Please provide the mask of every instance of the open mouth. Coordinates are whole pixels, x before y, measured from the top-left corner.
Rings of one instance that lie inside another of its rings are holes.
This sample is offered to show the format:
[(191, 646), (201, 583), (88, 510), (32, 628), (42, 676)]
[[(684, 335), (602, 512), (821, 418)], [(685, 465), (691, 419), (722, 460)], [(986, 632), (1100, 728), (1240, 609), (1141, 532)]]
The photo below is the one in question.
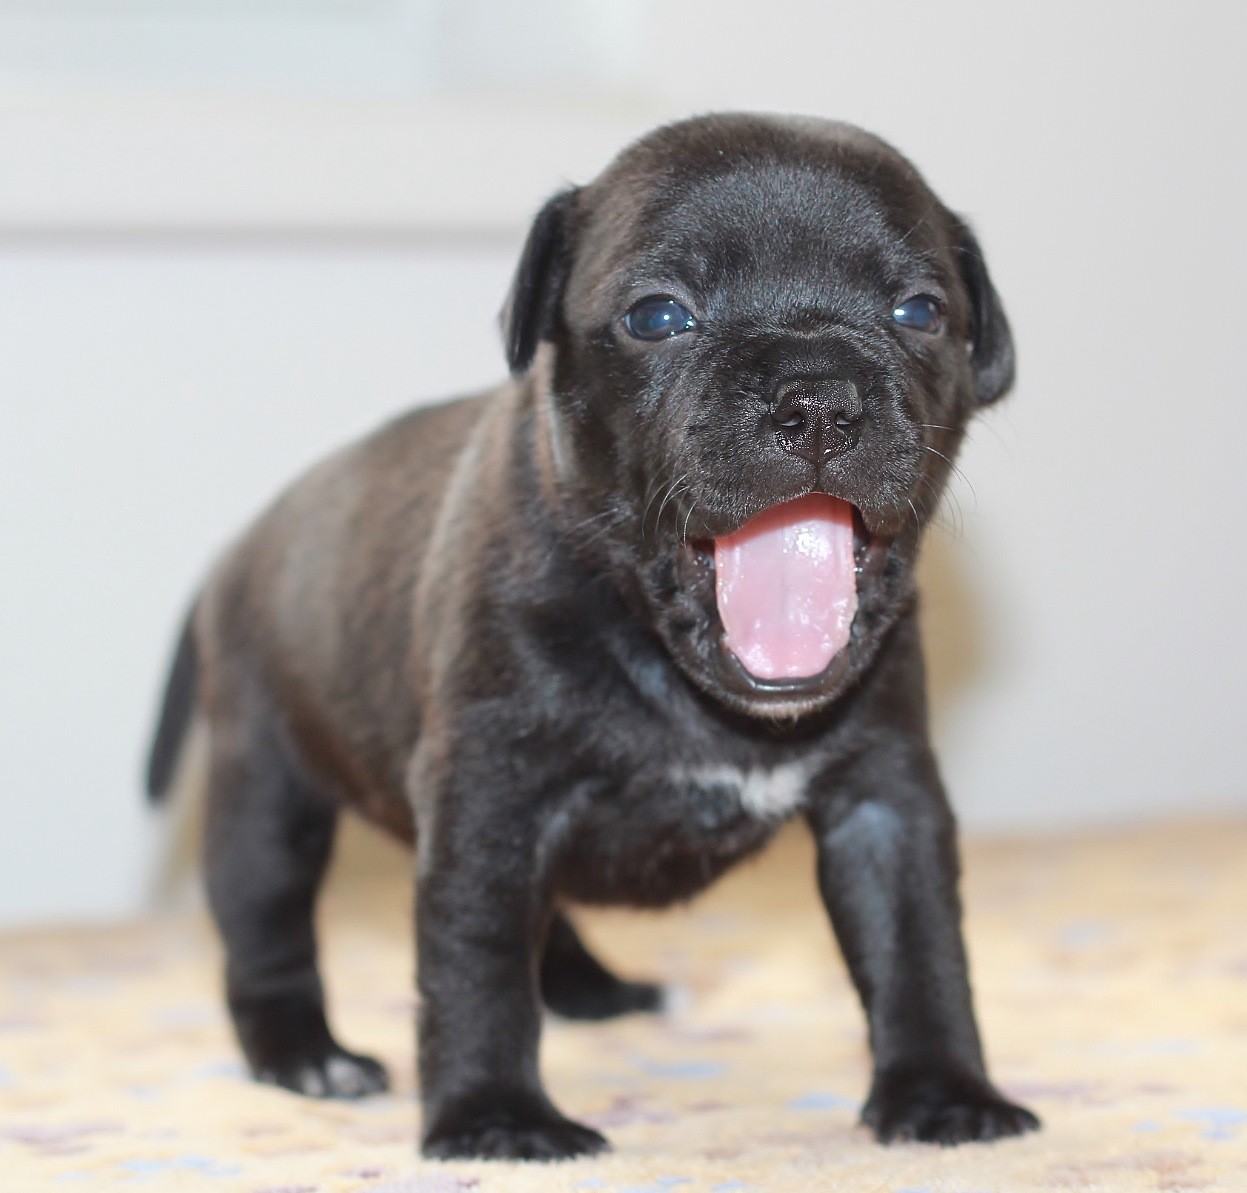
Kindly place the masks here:
[(887, 546), (867, 533), (860, 513), (849, 503), (820, 493), (768, 508), (731, 534), (693, 544), (700, 566), (713, 569), (716, 608), (721, 629), (721, 646), (755, 684), (765, 687), (802, 687), (822, 676), (848, 644), (858, 604), (858, 579), (873, 569)]

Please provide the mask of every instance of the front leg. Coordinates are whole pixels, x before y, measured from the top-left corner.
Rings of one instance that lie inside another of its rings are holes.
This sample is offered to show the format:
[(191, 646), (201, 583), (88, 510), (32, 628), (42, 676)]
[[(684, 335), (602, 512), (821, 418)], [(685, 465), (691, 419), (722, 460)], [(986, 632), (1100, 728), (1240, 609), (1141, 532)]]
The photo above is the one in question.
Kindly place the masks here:
[(902, 738), (873, 746), (855, 762), (844, 786), (815, 806), (810, 818), (817, 839), (819, 887), (868, 1019), (874, 1069), (871, 1090), (861, 1117), (881, 1141), (918, 1140), (946, 1144), (995, 1139), (1039, 1128), (1036, 1116), (1002, 1097), (987, 1077), (974, 1015), (961, 930), (955, 826), (929, 746)]
[(603, 1151), (608, 1144), (598, 1132), (569, 1120), (556, 1109), (543, 1090), (537, 1065), (541, 1019), (539, 956), (549, 911), (541, 869), (542, 827), (549, 819), (537, 810), (507, 806), (508, 792), (485, 778), (469, 784), (462, 773), (420, 798), (429, 813), (421, 818), (417, 881), (417, 959), (419, 995), (419, 1065), (423, 1119), (422, 1152), (433, 1158), (561, 1159)]

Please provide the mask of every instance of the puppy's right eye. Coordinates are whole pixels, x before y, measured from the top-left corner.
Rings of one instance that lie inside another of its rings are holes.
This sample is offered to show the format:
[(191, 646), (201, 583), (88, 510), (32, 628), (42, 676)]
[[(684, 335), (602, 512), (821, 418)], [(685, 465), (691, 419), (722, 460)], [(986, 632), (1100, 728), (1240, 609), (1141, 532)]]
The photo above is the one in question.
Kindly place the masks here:
[(647, 341), (655, 341), (678, 335), (696, 328), (697, 322), (693, 315), (677, 300), (668, 297), (656, 296), (642, 299), (627, 312), (624, 322), (629, 333), (635, 338)]

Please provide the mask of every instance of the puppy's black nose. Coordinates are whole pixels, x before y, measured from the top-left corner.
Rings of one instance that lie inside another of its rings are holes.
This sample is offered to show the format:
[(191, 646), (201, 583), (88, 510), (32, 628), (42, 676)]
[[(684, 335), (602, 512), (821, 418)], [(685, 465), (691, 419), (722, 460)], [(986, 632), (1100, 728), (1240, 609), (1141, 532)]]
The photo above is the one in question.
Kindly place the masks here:
[(776, 386), (770, 406), (769, 419), (778, 445), (785, 451), (817, 466), (851, 449), (857, 442), (863, 406), (858, 386), (850, 380), (823, 376), (797, 376), (783, 379)]

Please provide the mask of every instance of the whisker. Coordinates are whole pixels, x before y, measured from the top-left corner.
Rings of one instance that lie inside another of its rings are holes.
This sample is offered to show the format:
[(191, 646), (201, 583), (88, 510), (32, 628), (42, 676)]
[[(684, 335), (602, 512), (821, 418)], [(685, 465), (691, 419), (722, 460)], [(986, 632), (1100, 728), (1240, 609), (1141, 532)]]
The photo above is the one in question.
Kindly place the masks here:
[(577, 534), (585, 528), (605, 518), (612, 518), (621, 516), (623, 511), (609, 508), (584, 519), (569, 529), (568, 535), (573, 536)]
[[(667, 482), (666, 478), (670, 472), (664, 469), (655, 481), (647, 498), (641, 521), (642, 538), (646, 537), (650, 510), (662, 491), (666, 488)], [(656, 521), (654, 529), (658, 527)], [(674, 471), (674, 467), (670, 471)]]
[(972, 483), (960, 468), (948, 457), (934, 448), (924, 444), (924, 450), (928, 451), (945, 461), (950, 469), (967, 487), (970, 491), (974, 500), (976, 511), (978, 507), (977, 493)]
[[(607, 511), (613, 516), (601, 526), (592, 534), (581, 540), (581, 547), (589, 547), (600, 540), (628, 519), (627, 510)], [(596, 518), (588, 519), (576, 529), (580, 530), (591, 522), (599, 520), (604, 515), (600, 515)]]
[(688, 541), (688, 529), (689, 523), (695, 508), (695, 502), (690, 502), (684, 521), (681, 534), (682, 545), (687, 545)]
[[(550, 548), (543, 557), (536, 571), (536, 575), (544, 575), (559, 548), (569, 542), (583, 547), (593, 542), (604, 533), (610, 530), (619, 518), (626, 515), (624, 510), (607, 509), (584, 519), (568, 529), (564, 537), (556, 537)], [(587, 527), (608, 518), (605, 526), (595, 534), (586, 539), (580, 539), (580, 534)]]
[[(959, 505), (947, 489), (939, 489), (926, 473), (919, 472), (916, 479), (927, 487), (935, 499), (935, 506), (931, 511), (932, 523), (947, 533), (956, 541), (960, 541), (964, 536), (964, 519)], [(941, 511), (947, 507), (949, 517), (947, 521), (942, 515)]]
[(920, 428), (945, 431), (953, 434), (960, 433), (968, 441), (972, 443), (978, 442), (974, 433), (981, 429), (985, 429), (992, 434), (995, 439), (1012, 456), (1011, 446), (998, 429), (987, 419), (976, 419), (971, 425), (960, 428), (951, 427), (940, 424), (927, 424), (919, 423), (914, 425)]
[(655, 503), (663, 499), (672, 486), (678, 483), (678, 479), (673, 474), (666, 475), (655, 487), (653, 494), (648, 503), (646, 513), (648, 523), (648, 516)]
[(674, 503), (673, 508), (674, 514), (677, 520), (683, 507), (683, 497), (692, 491), (693, 486), (690, 484), (683, 484), (673, 493), (673, 499)]
[(659, 508), (658, 512), (655, 519), (655, 531), (657, 532), (660, 527), (663, 514), (667, 505), (676, 494), (676, 490), (687, 480), (689, 473), (686, 471), (677, 478), (670, 487), (667, 494)]
[(995, 419), (989, 416), (975, 419), (973, 424), (974, 430), (984, 429), (990, 432), (1011, 459), (1015, 456), (1014, 446), (1005, 437), (995, 424)]
[(900, 239), (902, 243), (908, 240), (911, 235), (920, 227), (921, 227), (925, 220), (925, 216), (920, 216), (914, 224)]

